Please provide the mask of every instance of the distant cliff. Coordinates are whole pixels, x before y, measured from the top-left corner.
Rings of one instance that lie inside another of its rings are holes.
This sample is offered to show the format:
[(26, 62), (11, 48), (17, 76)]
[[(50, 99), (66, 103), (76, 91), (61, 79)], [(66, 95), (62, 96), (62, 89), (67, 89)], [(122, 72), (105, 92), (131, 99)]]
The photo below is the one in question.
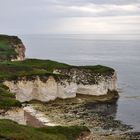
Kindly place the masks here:
[(24, 60), (25, 56), (25, 48), (21, 40), (16, 36), (10, 36), (4, 35), (0, 35), (0, 61), (8, 60), (9, 61)]

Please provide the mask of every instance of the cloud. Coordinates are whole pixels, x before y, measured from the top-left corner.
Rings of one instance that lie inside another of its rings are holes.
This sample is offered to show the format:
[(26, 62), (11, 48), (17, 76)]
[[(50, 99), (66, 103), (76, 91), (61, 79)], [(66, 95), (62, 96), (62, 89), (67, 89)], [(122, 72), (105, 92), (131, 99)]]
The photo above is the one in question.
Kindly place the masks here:
[(106, 4), (115, 4), (119, 5), (132, 4), (140, 3), (140, 0), (44, 0), (44, 2), (48, 3), (46, 4), (50, 3), (48, 4), (53, 4), (54, 6), (54, 4), (69, 5), (84, 5), (88, 3), (97, 4), (101, 4), (99, 5)]
[(55, 17), (55, 15), (60, 16), (76, 16), (74, 17), (79, 16), (89, 16), (87, 17), (92, 16), (90, 17), (95, 16), (108, 16), (129, 15), (129, 16), (132, 15), (140, 15), (140, 4), (128, 5), (120, 5), (108, 4), (110, 5), (104, 4), (100, 5), (96, 4), (90, 4), (92, 3), (81, 6), (77, 6), (73, 5), (74, 6), (68, 6), (58, 5), (54, 6), (53, 11), (54, 11), (53, 13)]
[(49, 32), (53, 33), (57, 32), (58, 33), (66, 32), (64, 33), (82, 33), (89, 34), (87, 33), (96, 34), (113, 34), (111, 33), (118, 34), (136, 34), (140, 33), (140, 26), (139, 28), (140, 22), (140, 17), (136, 16), (126, 16), (128, 17), (121, 16), (118, 16), (114, 17), (82, 17), (76, 18), (78, 17), (64, 18), (60, 18), (55, 21), (55, 18), (53, 22), (55, 23), (56, 21), (57, 25), (58, 26), (53, 26), (54, 28), (50, 30), (48, 30)]
[(123, 32), (130, 33), (140, 33), (140, 29), (139, 25), (140, 21), (140, 0), (27, 0), (29, 1), (23, 0), (16, 0), (8, 1), (10, 0), (1, 1), (0, 10), (0, 29), (1, 33), (18, 33), (22, 34), (27, 33), (112, 33), (125, 33)]

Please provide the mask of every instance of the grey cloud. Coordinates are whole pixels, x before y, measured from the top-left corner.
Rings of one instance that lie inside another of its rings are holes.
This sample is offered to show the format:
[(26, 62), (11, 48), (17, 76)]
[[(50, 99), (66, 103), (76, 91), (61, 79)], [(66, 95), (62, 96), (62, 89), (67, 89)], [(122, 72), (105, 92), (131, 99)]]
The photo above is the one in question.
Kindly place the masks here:
[[(13, 0), (11, 1), (7, 0), (3, 0), (5, 1), (1, 2), (0, 9), (3, 12), (0, 12), (0, 18), (4, 19), (9, 18), (9, 19), (13, 18), (17, 18), (16, 17), (20, 19), (22, 17), (26, 18), (26, 16), (29, 17), (33, 17), (37, 16), (42, 19), (43, 16), (43, 18), (52, 17), (72, 17), (99, 16), (105, 16), (124, 15), (139, 15), (140, 13), (140, 0), (27, 0), (29, 1), (21, 0)], [(130, 7), (127, 8), (128, 4)]]
[(140, 0), (48, 0), (44, 0), (44, 3), (46, 1), (47, 3), (54, 4), (59, 4), (63, 5), (61, 4), (66, 5), (81, 5), (89, 3), (98, 4), (119, 4), (117, 5), (129, 4), (140, 3)]
[[(79, 25), (79, 29), (78, 32), (82, 32), (83, 28), (83, 24), (80, 27), (81, 21), (88, 20), (86, 21), (90, 24), (89, 28), (93, 23), (89, 21), (89, 17), (95, 19), (102, 18), (104, 23), (104, 21), (108, 22), (109, 21), (103, 18), (106, 17), (110, 17), (110, 19), (116, 17), (122, 16), (127, 17), (132, 16), (136, 17), (136, 19), (130, 18), (130, 20), (134, 20), (134, 24), (137, 25), (140, 18), (140, 0), (0, 0), (1, 1), (0, 8), (0, 30), (3, 34), (4, 32), (19, 33), (50, 33), (61, 32), (61, 30), (64, 34), (67, 30), (66, 28), (68, 28), (74, 32), (76, 32), (77, 29), (73, 26), (72, 26), (74, 21), (78, 28)], [(134, 26), (133, 25), (130, 21), (127, 21), (127, 23), (117, 23), (119, 24), (111, 22), (110, 27), (112, 23), (112, 28), (115, 28), (115, 25), (121, 26), (121, 24), (125, 25), (126, 24), (128, 27), (128, 22), (130, 23), (129, 27), (133, 30)], [(99, 24), (100, 26), (101, 22), (100, 23), (96, 19), (95, 22), (99, 23)], [(139, 27), (135, 25), (135, 28), (139, 29)], [(85, 19), (86, 16), (88, 19)], [(81, 20), (77, 20), (75, 19), (80, 19)], [(87, 25), (86, 28), (88, 28), (88, 27)], [(123, 20), (123, 18), (120, 19)], [(89, 31), (89, 29), (86, 30)], [(131, 27), (130, 24), (132, 25)]]

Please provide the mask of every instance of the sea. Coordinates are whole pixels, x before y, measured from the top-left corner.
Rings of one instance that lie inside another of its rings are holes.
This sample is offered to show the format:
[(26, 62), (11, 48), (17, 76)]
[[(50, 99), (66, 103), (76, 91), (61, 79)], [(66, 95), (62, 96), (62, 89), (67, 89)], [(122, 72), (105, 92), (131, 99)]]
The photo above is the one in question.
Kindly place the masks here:
[(116, 34), (118, 35), (110, 34), (49, 34), (33, 34), (35, 35), (29, 34), (31, 35), (19, 35), (26, 47), (26, 57), (29, 58), (50, 59), (74, 65), (99, 65), (97, 64), (108, 66), (113, 68), (117, 71), (118, 79), (118, 89), (120, 97), (117, 102), (116, 106), (117, 110), (115, 115), (115, 119), (133, 127), (133, 130), (140, 131), (140, 34)]

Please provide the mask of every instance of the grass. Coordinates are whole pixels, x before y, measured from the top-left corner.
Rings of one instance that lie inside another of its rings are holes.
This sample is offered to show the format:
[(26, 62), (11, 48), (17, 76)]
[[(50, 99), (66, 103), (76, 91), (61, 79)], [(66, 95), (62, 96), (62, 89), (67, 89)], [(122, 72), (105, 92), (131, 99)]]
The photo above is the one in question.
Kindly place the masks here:
[(79, 66), (80, 69), (86, 69), (86, 70), (90, 69), (93, 73), (97, 73), (102, 75), (106, 75), (111, 74), (114, 72), (114, 68), (113, 70), (112, 68), (100, 65), (97, 65), (93, 66)]
[(15, 95), (9, 92), (7, 87), (1, 84), (0, 85), (0, 109), (10, 109), (12, 107), (21, 107), (21, 103), (15, 99)]
[(47, 60), (33, 59), (27, 59), (23, 61), (22, 62), (18, 61), (11, 63), (15, 65), (16, 65), (20, 66), (18, 65), (29, 67), (31, 67), (35, 69), (35, 68), (38, 69), (44, 69), (50, 72), (53, 72), (54, 69), (65, 68), (69, 67), (69, 65), (63, 63), (55, 62), (57, 61)]
[(47, 74), (54, 75), (53, 72), (55, 69), (66, 70), (74, 69), (81, 70), (81, 69), (86, 71), (91, 70), (89, 71), (96, 74), (105, 75), (111, 74), (115, 71), (111, 68), (99, 65), (95, 66), (75, 66), (69, 65), (62, 63), (60, 63), (55, 61), (47, 60), (31, 59), (27, 59), (23, 61), (18, 61), (12, 62), (8, 61), (0, 62), (0, 79), (8, 78), (16, 76), (21, 77), (19, 76), (40, 75), (45, 75)]
[(13, 43), (19, 43), (21, 40), (14, 36), (12, 36), (0, 35), (0, 61), (9, 60), (16, 58), (17, 52), (16, 54), (15, 50), (13, 46)]
[(7, 140), (41, 140), (76, 140), (77, 137), (83, 132), (89, 132), (88, 128), (83, 126), (75, 126), (65, 127), (61, 126), (49, 127), (50, 126), (39, 128), (35, 128), (27, 126), (20, 125), (12, 121), (6, 120), (0, 120), (0, 139)]

